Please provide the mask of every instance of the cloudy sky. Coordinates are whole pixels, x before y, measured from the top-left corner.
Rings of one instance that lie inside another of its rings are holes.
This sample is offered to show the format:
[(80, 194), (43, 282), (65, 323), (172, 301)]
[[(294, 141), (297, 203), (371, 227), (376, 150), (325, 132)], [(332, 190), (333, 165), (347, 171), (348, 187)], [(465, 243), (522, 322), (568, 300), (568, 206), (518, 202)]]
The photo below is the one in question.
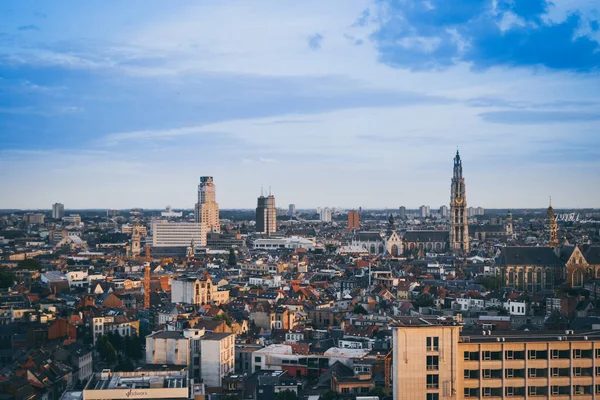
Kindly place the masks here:
[(0, 208), (49, 208), (54, 201), (64, 202), (67, 208), (193, 207), (200, 175), (213, 175), (221, 208), (253, 208), (262, 186), (271, 187), (279, 205), (358, 207), (438, 206), (449, 201), (452, 161), (458, 145), (463, 159), (469, 205), (492, 208), (544, 207), (550, 195), (556, 207), (600, 207), (600, 7), (597, 0), (447, 0), (159, 1), (48, 1), (4, 0), (0, 4)]

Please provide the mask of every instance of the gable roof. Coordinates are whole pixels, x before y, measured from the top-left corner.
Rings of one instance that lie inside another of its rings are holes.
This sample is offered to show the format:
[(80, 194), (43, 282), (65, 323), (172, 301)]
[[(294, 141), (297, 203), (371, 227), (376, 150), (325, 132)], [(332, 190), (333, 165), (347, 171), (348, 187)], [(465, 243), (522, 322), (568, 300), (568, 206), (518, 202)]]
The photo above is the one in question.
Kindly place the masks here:
[(412, 231), (407, 231), (404, 235), (404, 242), (449, 242), (449, 231), (427, 230), (414, 230)]
[(511, 246), (501, 248), (500, 254), (497, 260), (497, 264), (502, 266), (513, 265), (523, 265), (553, 267), (564, 267), (565, 265), (563, 261), (557, 256), (552, 248), (548, 247), (539, 247), (525, 246), (521, 247)]

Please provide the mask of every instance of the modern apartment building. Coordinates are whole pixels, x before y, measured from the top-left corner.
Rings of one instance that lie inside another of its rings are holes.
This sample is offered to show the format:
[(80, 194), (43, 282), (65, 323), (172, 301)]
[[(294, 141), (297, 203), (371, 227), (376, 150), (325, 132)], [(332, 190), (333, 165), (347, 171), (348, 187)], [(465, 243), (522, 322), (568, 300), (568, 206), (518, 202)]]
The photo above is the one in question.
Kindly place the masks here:
[(195, 245), (206, 245), (206, 235), (204, 235), (204, 227), (202, 223), (179, 222), (172, 222), (164, 220), (156, 220), (152, 222), (152, 247), (185, 247), (190, 246), (193, 241)]
[(508, 399), (593, 399), (600, 395), (600, 331), (577, 333), (573, 331), (550, 332), (494, 331), (462, 332), (460, 321), (455, 319), (402, 317), (399, 321), (400, 326), (393, 328), (394, 353), (393, 360), (393, 399), (424, 399), (428, 400), (473, 398)]
[(64, 216), (64, 205), (61, 203), (54, 203), (52, 207), (52, 218), (55, 219), (62, 219)]
[(348, 211), (348, 222), (347, 229), (350, 233), (351, 232), (360, 228), (360, 217), (358, 211)]
[(125, 315), (108, 315), (94, 317), (92, 320), (93, 343), (95, 344), (98, 338), (102, 335), (104, 335), (110, 332), (115, 333), (122, 337), (137, 335), (139, 332), (139, 320), (135, 320), (131, 319)]
[(207, 387), (221, 387), (223, 378), (234, 372), (235, 364), (235, 335), (232, 333), (207, 333), (200, 342), (201, 376), (204, 383)]
[(263, 234), (270, 235), (276, 232), (277, 228), (276, 222), (276, 214), (275, 199), (273, 195), (270, 194), (266, 197), (262, 195), (258, 198), (256, 212), (256, 232)]
[(205, 333), (204, 329), (186, 329), (184, 330), (167, 330), (156, 332), (146, 337), (146, 363), (154, 365), (179, 365), (188, 367), (189, 378), (200, 379), (200, 341)]
[(178, 303), (198, 305), (211, 304), (220, 304), (227, 303), (229, 299), (229, 290), (220, 288), (216, 285), (212, 283), (210, 276), (206, 275), (201, 277), (191, 276), (181, 276), (172, 280), (171, 287), (171, 291), (172, 303)]

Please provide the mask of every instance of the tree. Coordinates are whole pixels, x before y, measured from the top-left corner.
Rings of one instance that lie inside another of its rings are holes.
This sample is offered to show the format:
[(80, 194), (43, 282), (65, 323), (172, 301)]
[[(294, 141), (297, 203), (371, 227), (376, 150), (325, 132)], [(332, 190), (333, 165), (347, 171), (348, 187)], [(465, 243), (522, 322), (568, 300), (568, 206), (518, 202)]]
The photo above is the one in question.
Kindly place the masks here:
[(144, 356), (143, 347), (143, 340), (137, 335), (132, 336), (128, 336), (125, 343), (125, 355), (129, 357), (134, 360), (139, 360)]
[(18, 263), (16, 268), (22, 270), (39, 270), (43, 267), (40, 261), (36, 259), (30, 258), (22, 260)]
[(224, 321), (228, 326), (230, 326), (232, 325), (232, 321), (230, 316), (226, 313), (224, 312), (221, 314), (216, 315), (213, 319), (216, 320)]
[(369, 396), (376, 396), (380, 398), (381, 398), (385, 397), (386, 393), (382, 387), (375, 387), (369, 392)]
[(368, 311), (361, 305), (356, 305), (353, 310), (353, 313), (358, 314), (364, 314), (364, 315), (368, 314)]
[(285, 390), (279, 392), (276, 397), (276, 400), (297, 400), (298, 398), (296, 392), (289, 390)]
[(486, 275), (488, 276), (481, 276), (477, 277), (476, 282), (478, 284), (482, 285), (486, 290), (491, 291), (499, 289), (501, 287), (502, 283), (500, 276)]
[(101, 359), (108, 364), (113, 365), (117, 360), (117, 353), (116, 351), (106, 336), (101, 335), (97, 342), (96, 347)]
[(0, 288), (4, 289), (5, 288), (11, 287), (14, 283), (15, 279), (15, 277), (14, 273), (7, 268), (3, 267), (1, 268), (0, 269)]
[(229, 266), (233, 266), (237, 265), (237, 260), (236, 253), (234, 248), (230, 248), (228, 259), (228, 264)]
[(428, 293), (422, 293), (417, 296), (417, 297), (414, 302), (415, 306), (418, 307), (433, 307), (434, 305), (434, 300), (433, 296)]
[(119, 356), (117, 365), (115, 367), (115, 371), (120, 371), (127, 372), (134, 371), (135, 367), (132, 361), (127, 357)]
[(329, 390), (329, 391), (319, 397), (319, 400), (339, 400), (341, 397), (339, 393), (332, 390)]

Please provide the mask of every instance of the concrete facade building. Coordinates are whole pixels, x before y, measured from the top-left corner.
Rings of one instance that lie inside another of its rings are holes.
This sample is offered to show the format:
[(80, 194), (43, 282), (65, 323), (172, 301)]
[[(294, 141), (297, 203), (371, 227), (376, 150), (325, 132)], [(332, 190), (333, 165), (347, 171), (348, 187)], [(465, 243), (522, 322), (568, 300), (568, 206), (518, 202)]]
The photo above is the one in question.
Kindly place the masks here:
[(206, 237), (203, 223), (177, 222), (171, 222), (163, 220), (156, 220), (152, 222), (152, 247), (181, 247), (190, 246), (193, 241), (197, 245), (206, 245)]
[(320, 212), (320, 220), (323, 222), (331, 222), (332, 218), (332, 212), (330, 208), (328, 207), (324, 207)]
[(228, 302), (229, 298), (229, 290), (220, 289), (217, 285), (213, 284), (209, 275), (200, 277), (182, 276), (172, 280), (171, 285), (171, 303), (177, 303), (198, 305), (211, 304), (223, 304)]
[(219, 207), (216, 201), (216, 195), (215, 186), (213, 182), (213, 177), (207, 176), (200, 177), (200, 183), (198, 187), (198, 201), (195, 207), (195, 222), (203, 224), (205, 232), (220, 232), (219, 211)]
[(406, 218), (406, 207), (404, 206), (400, 206), (399, 209), (399, 218), (403, 220), (407, 219)]
[(447, 218), (449, 213), (449, 211), (448, 206), (444, 205), (442, 205), (439, 210), (440, 217), (443, 218)]
[(37, 225), (44, 224), (45, 217), (44, 214), (40, 213), (26, 213), (23, 218), (26, 223), (32, 225)]
[(235, 335), (232, 333), (209, 333), (204, 336), (200, 342), (201, 366), (201, 377), (204, 383), (208, 387), (221, 387), (223, 379), (229, 374), (234, 372), (235, 364)]
[(52, 218), (55, 219), (59, 220), (63, 218), (64, 216), (64, 205), (61, 203), (54, 203), (52, 207)]
[(261, 234), (270, 235), (277, 231), (276, 216), (275, 197), (270, 193), (267, 197), (261, 195), (258, 199), (256, 211), (256, 232)]
[(188, 367), (189, 378), (200, 379), (200, 341), (206, 332), (202, 329), (186, 329), (184, 330), (168, 330), (156, 332), (146, 337), (146, 363), (156, 365), (179, 365)]
[(294, 204), (289, 204), (288, 213), (289, 216), (292, 217), (296, 215), (296, 205)]

